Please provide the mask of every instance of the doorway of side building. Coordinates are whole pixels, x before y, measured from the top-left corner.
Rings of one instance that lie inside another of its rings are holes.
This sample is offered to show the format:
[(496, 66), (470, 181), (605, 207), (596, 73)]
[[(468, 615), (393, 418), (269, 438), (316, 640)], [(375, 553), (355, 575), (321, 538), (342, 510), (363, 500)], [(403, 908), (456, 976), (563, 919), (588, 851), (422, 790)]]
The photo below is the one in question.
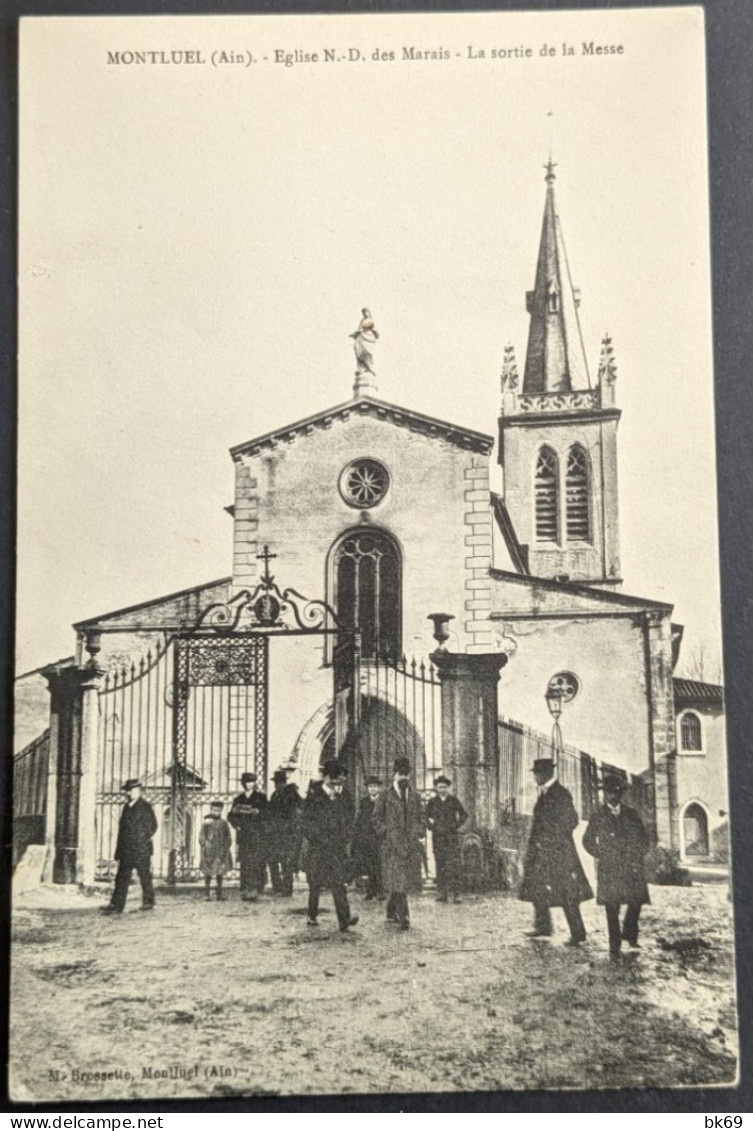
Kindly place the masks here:
[(701, 859), (709, 856), (709, 839), (708, 818), (706, 810), (700, 803), (693, 801), (686, 806), (682, 819), (682, 825), (684, 852), (684, 859)]

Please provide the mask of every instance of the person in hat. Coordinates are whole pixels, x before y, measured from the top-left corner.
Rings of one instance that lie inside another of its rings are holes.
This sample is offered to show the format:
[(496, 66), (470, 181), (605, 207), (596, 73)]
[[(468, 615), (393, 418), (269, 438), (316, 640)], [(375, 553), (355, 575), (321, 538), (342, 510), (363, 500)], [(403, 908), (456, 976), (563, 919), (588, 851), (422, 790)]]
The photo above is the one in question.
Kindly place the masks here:
[(266, 877), (266, 867), (265, 820), (267, 801), (266, 795), (256, 788), (256, 774), (245, 771), (240, 779), (243, 790), (233, 801), (228, 817), (229, 824), (236, 830), (238, 857), (240, 868), (241, 900), (255, 902), (264, 889)]
[(374, 813), (374, 822), (380, 842), (380, 856), (384, 888), (389, 894), (386, 911), (388, 922), (396, 922), (405, 931), (410, 925), (408, 894), (421, 891), (422, 883), (422, 857), (421, 842), (426, 833), (423, 804), (419, 796), (409, 783), (411, 767), (408, 758), (397, 758), (394, 764), (393, 783), (377, 797)]
[(340, 930), (344, 932), (358, 923), (358, 917), (351, 915), (346, 889), (348, 861), (348, 845), (352, 830), (351, 810), (343, 798), (344, 771), (337, 761), (326, 761), (322, 769), (322, 780), (318, 788), (310, 790), (303, 807), (302, 826), (307, 845), (306, 865), (309, 888), (307, 925), (311, 927), (318, 926), (319, 899), (322, 889), (329, 889), (332, 894)]
[(570, 938), (565, 945), (576, 946), (585, 941), (586, 935), (579, 904), (594, 897), (579, 859), (572, 835), (579, 822), (571, 794), (556, 778), (554, 760), (546, 758), (534, 761), (532, 772), (539, 788), (539, 795), (534, 807), (532, 825), (524, 861), (524, 874), (519, 896), (523, 900), (534, 904), (534, 929), (528, 933), (530, 937), (544, 937), (552, 934), (551, 907), (562, 907), (570, 930)]
[(376, 801), (382, 787), (381, 779), (376, 776), (369, 776), (366, 780), (367, 794), (360, 799), (351, 845), (351, 874), (353, 878), (366, 876), (365, 900), (384, 899), (381, 877), (379, 853), (379, 841), (374, 821), (374, 812)]
[(293, 882), (300, 850), (300, 833), (299, 814), (302, 804), (297, 785), (287, 782), (287, 770), (280, 769), (273, 774), (274, 787), (268, 803), (267, 814), (268, 862), (272, 886), (276, 895), (288, 897), (293, 895)]
[(210, 809), (204, 820), (199, 833), (200, 857), (200, 866), (205, 878), (205, 900), (210, 900), (212, 878), (216, 879), (216, 897), (219, 902), (226, 898), (223, 892), (223, 876), (232, 869), (231, 845), (232, 841), (230, 827), (222, 815), (223, 805), (222, 801), (213, 801), (210, 805)]
[[(622, 802), (626, 786), (619, 777), (605, 776), (603, 787), (605, 802), (592, 816), (583, 839), (583, 847), (597, 861), (597, 902), (605, 908), (607, 923), (610, 957), (613, 961), (619, 959), (622, 940), (634, 948), (638, 948), (638, 921), (642, 905), (650, 902), (646, 880), (644, 859), (649, 847), (649, 838), (642, 820), (636, 811)], [(627, 904), (623, 924), (620, 928), (620, 906)]]
[(109, 904), (101, 909), (106, 914), (119, 914), (124, 910), (132, 872), (136, 869), (142, 889), (142, 904), (140, 910), (149, 911), (154, 908), (155, 900), (151, 871), (152, 839), (158, 827), (153, 808), (142, 796), (141, 782), (137, 779), (128, 779), (122, 787), (128, 798), (121, 814), (115, 852), (118, 868), (113, 893)]
[(454, 902), (460, 902), (459, 892), (461, 867), (459, 833), (460, 828), (468, 820), (468, 815), (459, 800), (450, 793), (451, 780), (443, 774), (435, 778), (434, 783), (436, 793), (428, 802), (426, 808), (426, 825), (431, 832), (436, 867), (437, 901), (446, 903), (451, 894)]

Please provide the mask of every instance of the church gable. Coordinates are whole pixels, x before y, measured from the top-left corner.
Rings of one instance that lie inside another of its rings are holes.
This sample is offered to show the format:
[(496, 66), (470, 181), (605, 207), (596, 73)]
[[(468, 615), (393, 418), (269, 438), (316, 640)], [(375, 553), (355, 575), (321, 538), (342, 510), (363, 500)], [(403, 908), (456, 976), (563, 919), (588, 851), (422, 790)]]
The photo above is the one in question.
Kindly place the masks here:
[[(339, 556), (346, 541), (356, 539), (348, 553), (377, 553), (371, 542), (394, 546), (394, 568), (401, 592), (395, 594), (398, 647), (431, 650), (429, 613), (445, 609), (454, 613), (462, 646), (489, 647), (492, 641), (488, 622), (492, 533), (488, 467), (493, 438), (365, 397), (234, 449), (236, 480), (233, 586), (252, 587), (259, 575), (258, 553), (265, 544), (276, 554), (275, 571), (281, 585), (291, 585), (310, 596), (324, 597), (337, 607)], [(372, 531), (370, 543), (360, 543)]]
[(411, 410), (400, 407), (373, 397), (360, 395), (357, 399), (346, 402), (231, 448), (231, 455), (234, 459), (240, 455), (254, 456), (266, 451), (271, 451), (281, 444), (289, 444), (320, 431), (327, 431), (352, 419), (368, 417), (435, 439), (440, 439), (464, 449), (488, 455), (493, 447), (493, 437)]

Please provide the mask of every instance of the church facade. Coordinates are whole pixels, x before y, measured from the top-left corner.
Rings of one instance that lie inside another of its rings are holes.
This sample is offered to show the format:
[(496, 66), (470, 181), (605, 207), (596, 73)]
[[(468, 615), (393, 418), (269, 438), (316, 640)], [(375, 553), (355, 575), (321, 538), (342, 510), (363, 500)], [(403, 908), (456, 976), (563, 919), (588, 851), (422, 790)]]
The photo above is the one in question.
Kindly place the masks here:
[[(604, 338), (595, 381), (591, 381), (579, 326), (579, 292), (572, 284), (556, 205), (554, 169), (550, 162), (534, 288), (526, 297), (531, 324), (522, 377), (511, 345), (505, 352), (496, 438), (379, 398), (375, 377), (376, 328), (367, 310), (354, 338), (358, 372), (350, 400), (234, 446), (233, 558), (230, 576), (192, 590), (79, 623), (76, 660), (45, 670), (53, 697), (46, 835), (59, 879), (107, 873), (120, 776), (140, 776), (162, 803), (161, 855), (191, 862), (196, 811), (212, 797), (230, 797), (241, 770), (253, 765), (265, 779), (285, 765), (304, 789), (326, 755), (347, 760), (358, 787), (367, 773), (389, 774), (393, 755), (407, 752), (425, 789), (440, 767), (453, 779), (479, 846), (504, 842), (504, 821), (531, 810), (530, 759), (553, 753), (584, 817), (596, 802), (602, 768), (617, 769), (634, 788), (659, 844), (684, 852), (687, 807), (678, 801), (675, 667), (683, 634), (668, 604), (622, 593), (619, 532), (617, 376), (611, 341)], [(716, 794), (726, 795), (723, 744), (714, 762), (714, 798), (706, 810), (724, 810)], [(63, 771), (79, 781), (69, 817), (60, 816), (67, 794)], [(495, 439), (503, 486), (499, 494), (490, 488)], [(74, 855), (57, 852), (65, 838)]]

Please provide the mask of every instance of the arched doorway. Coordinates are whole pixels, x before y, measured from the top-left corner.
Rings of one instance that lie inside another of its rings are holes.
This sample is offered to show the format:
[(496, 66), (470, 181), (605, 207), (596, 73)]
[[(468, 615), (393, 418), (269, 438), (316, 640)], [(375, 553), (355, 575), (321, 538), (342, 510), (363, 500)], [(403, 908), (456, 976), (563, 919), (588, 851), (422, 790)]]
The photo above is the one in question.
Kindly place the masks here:
[(684, 854), (686, 858), (705, 857), (709, 855), (709, 843), (708, 820), (707, 814), (703, 806), (697, 802), (691, 802), (686, 808), (683, 815), (683, 828)]

